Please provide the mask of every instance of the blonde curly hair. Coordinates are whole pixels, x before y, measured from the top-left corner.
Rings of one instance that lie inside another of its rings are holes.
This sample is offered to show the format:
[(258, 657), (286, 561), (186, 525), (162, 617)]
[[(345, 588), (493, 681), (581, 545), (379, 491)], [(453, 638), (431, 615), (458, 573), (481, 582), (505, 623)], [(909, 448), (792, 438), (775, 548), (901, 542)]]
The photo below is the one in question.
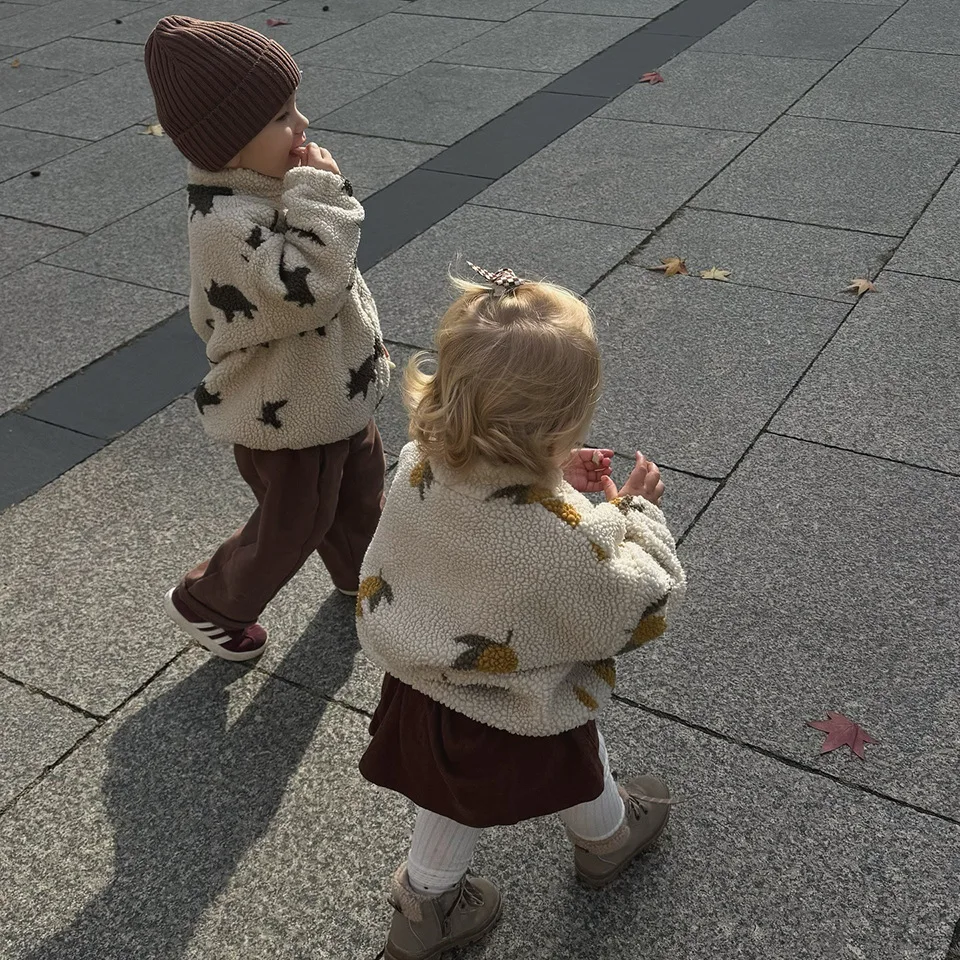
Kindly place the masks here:
[(600, 394), (601, 364), (590, 312), (585, 302), (569, 290), (547, 282), (528, 281), (498, 296), (489, 287), (451, 276), (461, 294), (442, 318), (436, 337), (436, 358), (423, 351), (411, 357), (403, 382), (404, 402), (410, 415), (410, 436), (425, 455), (455, 470), (467, 470), (481, 461), (525, 467), (541, 478), (564, 463), (573, 448), (583, 443)]

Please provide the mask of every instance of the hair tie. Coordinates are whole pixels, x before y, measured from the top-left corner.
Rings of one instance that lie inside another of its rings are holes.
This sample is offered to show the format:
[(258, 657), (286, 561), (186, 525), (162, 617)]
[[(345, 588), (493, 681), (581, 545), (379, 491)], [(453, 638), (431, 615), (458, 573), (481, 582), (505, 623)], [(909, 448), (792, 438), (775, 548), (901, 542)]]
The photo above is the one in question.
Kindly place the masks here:
[(532, 282), (518, 276), (510, 268), (502, 268), (496, 272), (492, 272), (467, 261), (468, 266), (487, 281), (493, 285), (490, 292), (497, 298), (512, 291), (522, 284)]

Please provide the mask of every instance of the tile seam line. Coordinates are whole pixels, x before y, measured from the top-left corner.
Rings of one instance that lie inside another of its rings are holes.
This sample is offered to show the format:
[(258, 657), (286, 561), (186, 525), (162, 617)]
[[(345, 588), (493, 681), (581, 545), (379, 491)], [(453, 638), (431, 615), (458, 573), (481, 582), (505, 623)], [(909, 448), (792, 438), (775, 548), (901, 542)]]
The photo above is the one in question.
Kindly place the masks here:
[[(601, 57), (605, 55), (607, 51), (616, 44), (621, 42), (629, 37), (633, 36), (638, 33), (642, 32), (657, 33), (656, 30), (650, 28), (657, 23), (661, 16), (665, 16), (668, 14), (672, 14), (682, 6), (686, 0), (681, 0), (681, 2), (669, 10), (665, 12), (658, 17), (646, 22), (640, 26), (637, 30), (631, 32), (611, 42), (607, 47), (588, 58), (566, 73), (571, 73), (576, 70), (578, 70), (593, 60)], [(23, 500), (28, 498), (41, 489), (54, 481), (74, 467), (88, 458), (89, 457), (83, 457), (72, 465), (65, 470), (56, 477), (54, 477), (42, 484), (39, 488), (20, 500), (15, 501), (8, 505), (7, 509), (14, 506), (18, 503), (23, 502)], [(550, 142), (539, 147), (532, 156), (538, 153), (561, 136), (569, 131), (584, 121), (582, 120), (587, 118), (585, 117), (578, 120), (570, 125), (560, 132), (556, 134)], [(609, 97), (599, 97), (587, 94), (559, 94), (565, 96), (582, 96), (591, 97), (597, 101), (597, 110), (601, 108), (605, 104), (609, 102), (613, 98)], [(731, 12), (729, 16), (724, 19), (721, 24), (719, 24), (712, 29), (716, 29), (728, 20), (735, 16), (753, 4), (757, 0), (743, 0), (742, 6), (737, 10), (735, 12)], [(419, 230), (416, 236), (418, 236), (425, 232), (441, 220), (448, 216), (464, 205), (463, 203), (457, 205), (453, 210), (451, 210), (438, 220), (433, 222)], [(511, 110), (516, 108), (520, 104), (515, 104), (509, 108), (505, 111), (494, 118), (487, 123), (493, 123), (505, 114)], [(30, 404), (42, 394), (39, 394), (35, 396), (30, 398), (22, 403), (21, 405), (28, 409)], [(495, 182), (503, 177), (510, 171), (505, 171), (500, 177), (492, 178), (480, 178), (483, 179), (488, 179), (491, 183)], [(482, 36), (491, 31), (488, 30), (480, 32), (476, 37), (471, 38), (471, 41), (465, 41), (465, 43), (460, 45), (463, 46), (467, 43), (470, 42), (480, 36)], [(416, 238), (415, 236), (407, 238), (405, 242), (395, 249), (400, 249), (412, 240)], [(58, 381), (58, 383), (52, 385), (42, 392), (43, 393), (57, 388), (58, 384), (65, 381)], [(364, 24), (360, 24), (355, 27), (345, 31), (336, 36), (342, 36), (349, 32), (353, 29), (357, 29)], [(490, 30), (496, 29), (497, 27), (502, 25), (502, 22), (493, 22), (490, 28)], [(429, 169), (426, 165), (430, 162), (428, 161), (418, 167), (413, 169)], [(175, 311), (162, 321), (160, 323), (164, 322), (169, 319), (173, 316), (180, 311)], [(311, 48), (306, 48), (308, 49), (300, 52), (301, 53), (305, 53), (314, 48), (322, 44), (318, 44)], [(116, 348), (113, 352), (117, 352), (118, 350), (122, 350), (126, 343)], [(444, 151), (440, 151), (442, 152), (436, 156), (430, 160), (436, 160), (442, 155)], [(97, 358), (90, 363), (86, 365), (85, 369), (91, 365), (91, 364), (96, 362), (96, 360), (101, 358)], [(529, 96), (535, 96), (537, 93), (546, 92), (541, 90), (533, 93)], [(466, 136), (471, 136), (475, 133), (484, 128), (481, 127), (476, 131)], [(451, 149), (456, 146), (456, 142), (455, 144), (451, 145), (446, 149)], [(657, 35), (672, 36), (676, 34), (659, 34)], [(112, 440), (118, 438), (113, 438), (103, 446), (107, 446)], [(70, 376), (74, 376), (81, 371), (76, 371)], [(587, 116), (591, 116), (597, 111), (595, 110)], [(392, 184), (391, 184), (382, 189), (389, 189)], [(462, 174), (454, 174), (460, 176), (466, 176), (468, 175)], [(159, 326), (159, 323), (150, 328), (153, 329), (157, 326)], [(672, 57), (668, 55), (667, 60), (672, 59)], [(559, 79), (567, 74), (561, 74)], [(79, 39), (91, 39), (89, 38), (76, 38)], [(100, 26), (104, 24), (98, 24), (95, 26)], [(172, 398), (171, 403), (172, 401), (178, 398)], [(114, 42), (123, 42), (121, 41), (111, 41)], [(125, 129), (129, 129), (132, 127), (127, 127)], [(65, 380), (70, 378), (68, 377), (63, 379)], [(93, 29), (90, 27), (86, 28), (87, 29)], [(145, 204), (145, 206), (149, 206), (149, 204)], [(376, 263), (380, 263), (379, 259)], [(91, 456), (94, 454), (90, 454), (87, 456)], [(37, 46), (44, 46), (41, 44)], [(530, 158), (528, 156), (525, 160)], [(134, 341), (127, 341), (127, 343)], [(438, 172), (436, 171), (429, 171), (432, 172)], [(484, 22), (490, 22), (489, 20)], [(123, 131), (117, 131), (118, 133)], [(467, 138), (461, 138), (462, 140)], [(76, 148), (80, 150), (80, 147)], [(122, 217), (117, 219), (123, 219)], [(148, 331), (144, 331), (145, 334)], [(520, 163), (525, 162), (524, 160)], [(128, 430), (124, 433), (129, 432)], [(321, 42), (326, 42), (325, 40)], [(35, 47), (31, 49), (36, 49)], [(525, 101), (520, 101), (521, 103)], [(155, 200), (151, 202), (156, 202)], [(380, 259), (385, 259), (384, 257)], [(370, 265), (372, 266), (376, 264)]]
[(797, 220), (789, 220), (764, 214), (751, 213), (724, 209), (687, 203), (681, 209), (762, 220), (775, 223), (806, 226), (822, 229), (902, 242), (906, 235), (891, 234), (813, 222)]
[(273, 680), (281, 682), (312, 697), (322, 700), (331, 705), (335, 705), (349, 712), (363, 717), (368, 720), (372, 719), (373, 713), (350, 702), (330, 695), (284, 675), (257, 665), (246, 669), (250, 672), (257, 673)]
[(41, 688), (29, 683), (9, 674), (4, 670), (0, 670), (0, 679), (16, 686), (31, 695), (37, 696), (63, 707), (80, 716), (99, 724), (106, 720), (106, 715), (96, 714), (68, 700), (49, 693)]
[(92, 737), (96, 734), (116, 715), (142, 693), (177, 661), (195, 645), (189, 644), (183, 647), (131, 693), (103, 716), (98, 724), (84, 734), (53, 763), (46, 766), (40, 774), (11, 800), (0, 808), (0, 818), (6, 815), (45, 781), (48, 775), (58, 768)]
[(786, 117), (838, 123), (847, 123), (884, 129), (905, 130), (930, 133), (949, 136), (956, 138), (960, 137), (960, 127), (956, 130), (946, 130), (938, 128), (914, 126), (894, 123), (886, 123), (878, 121), (863, 120), (843, 117), (820, 116), (793, 112), (789, 112)]
[(15, 407), (0, 415), (0, 420), (9, 413), (13, 413), (31, 420), (51, 426), (85, 438), (100, 441), (107, 441), (109, 438), (90, 433), (56, 422), (39, 417), (28, 412), (28, 410), (19, 410)]
[(850, 790), (866, 794), (928, 817), (960, 827), (960, 819), (907, 801), (857, 782), (848, 780), (839, 776), (809, 765), (803, 762), (714, 729), (661, 709), (644, 704), (623, 695), (614, 692), (613, 696), (618, 702), (667, 721), (672, 722), (712, 737), (716, 739), (766, 757), (784, 765), (833, 782)]
[(960, 479), (960, 472), (911, 461), (903, 460), (824, 441), (792, 434), (777, 430), (768, 429), (764, 432), (770, 436), (774, 436), (813, 446), (845, 453), (898, 466), (906, 467), (949, 477), (953, 479)]
[[(154, 286), (132, 280), (114, 277), (82, 269), (76, 266), (50, 262), (45, 258), (35, 261), (29, 266), (38, 265), (56, 268), (84, 276), (119, 283), (123, 283), (141, 289), (180, 297), (187, 301), (190, 294)], [(131, 341), (125, 341), (117, 349), (121, 349)], [(46, 256), (51, 257), (62, 251), (57, 251)], [(179, 308), (174, 314), (188, 305), (184, 303), (184, 307)], [(70, 243), (67, 248), (74, 245)]]

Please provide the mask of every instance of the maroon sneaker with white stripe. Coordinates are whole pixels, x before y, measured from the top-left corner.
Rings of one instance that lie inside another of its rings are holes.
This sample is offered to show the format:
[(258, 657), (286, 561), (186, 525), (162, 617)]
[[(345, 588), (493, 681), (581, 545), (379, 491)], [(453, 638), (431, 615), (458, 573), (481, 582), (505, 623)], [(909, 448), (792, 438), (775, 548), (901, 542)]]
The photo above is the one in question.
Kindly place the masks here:
[(183, 605), (176, 595), (176, 587), (166, 593), (164, 605), (165, 611), (171, 620), (186, 631), (197, 643), (216, 656), (229, 661), (242, 661), (261, 656), (267, 643), (267, 633), (257, 622), (242, 629), (228, 630), (199, 618)]

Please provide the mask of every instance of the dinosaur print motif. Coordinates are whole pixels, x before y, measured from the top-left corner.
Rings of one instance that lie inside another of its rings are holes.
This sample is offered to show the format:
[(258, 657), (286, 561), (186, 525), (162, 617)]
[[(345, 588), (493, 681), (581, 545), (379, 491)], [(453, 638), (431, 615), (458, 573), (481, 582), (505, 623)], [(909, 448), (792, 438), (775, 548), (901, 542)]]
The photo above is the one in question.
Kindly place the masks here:
[(288, 231), (311, 241), (322, 247), (326, 245), (323, 239), (319, 235), (312, 231), (294, 227), (290, 227)]
[(245, 242), (254, 250), (258, 249), (265, 241), (262, 229), (260, 225), (254, 226)]
[(266, 426), (270, 426), (276, 429), (282, 429), (282, 424), (277, 415), (278, 411), (288, 403), (288, 399), (270, 402), (263, 402), (261, 416), (256, 418)]
[(194, 400), (201, 415), (203, 414), (206, 406), (217, 405), (221, 403), (221, 398), (219, 392), (209, 392), (206, 386), (205, 382), (201, 381), (194, 393)]
[(189, 219), (192, 220), (197, 213), (205, 216), (212, 211), (214, 199), (219, 196), (234, 196), (231, 188), (193, 184), (187, 184), (188, 198)]
[(280, 278), (287, 290), (284, 300), (295, 303), (302, 307), (316, 303), (316, 299), (310, 290), (305, 278), (310, 272), (309, 267), (305, 266), (297, 267), (290, 270), (286, 269), (282, 255), (279, 268)]
[(351, 183), (347, 178), (343, 178), (342, 189), (348, 196), (353, 197), (354, 193), (353, 187)]
[(248, 319), (253, 319), (253, 312), (259, 309), (236, 287), (229, 284), (220, 285), (215, 280), (211, 280), (211, 287), (205, 291), (209, 302), (211, 306), (222, 311), (228, 323), (233, 321), (236, 315), (241, 314)]
[[(323, 337), (326, 335), (325, 326), (318, 326), (314, 331), (318, 336)], [(306, 336), (309, 331), (302, 331), (298, 334), (301, 338)]]

